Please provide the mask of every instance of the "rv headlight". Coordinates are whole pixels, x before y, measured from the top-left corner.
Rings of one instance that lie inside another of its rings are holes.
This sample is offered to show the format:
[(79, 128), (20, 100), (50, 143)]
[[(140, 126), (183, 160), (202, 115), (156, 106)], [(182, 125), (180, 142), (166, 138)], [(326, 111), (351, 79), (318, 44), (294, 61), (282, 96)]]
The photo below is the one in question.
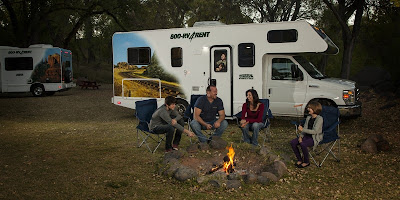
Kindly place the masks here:
[(343, 90), (343, 99), (347, 106), (348, 105), (354, 105), (355, 103), (355, 91), (353, 90)]

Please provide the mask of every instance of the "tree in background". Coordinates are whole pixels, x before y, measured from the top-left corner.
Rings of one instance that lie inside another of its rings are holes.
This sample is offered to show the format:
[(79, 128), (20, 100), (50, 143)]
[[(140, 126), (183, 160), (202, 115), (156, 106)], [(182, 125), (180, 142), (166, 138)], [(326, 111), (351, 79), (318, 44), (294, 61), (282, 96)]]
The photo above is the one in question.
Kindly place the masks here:
[[(350, 75), (350, 71), (352, 60), (352, 55), (356, 42), (357, 36), (359, 35), (361, 27), (361, 23), (365, 4), (365, 0), (337, 0), (337, 4), (332, 0), (322, 0), (333, 13), (339, 24), (341, 28), (343, 44), (344, 50), (343, 48), (343, 53), (341, 73), (341, 78), (348, 79)], [(355, 12), (354, 24), (350, 27), (348, 23), (349, 19)]]

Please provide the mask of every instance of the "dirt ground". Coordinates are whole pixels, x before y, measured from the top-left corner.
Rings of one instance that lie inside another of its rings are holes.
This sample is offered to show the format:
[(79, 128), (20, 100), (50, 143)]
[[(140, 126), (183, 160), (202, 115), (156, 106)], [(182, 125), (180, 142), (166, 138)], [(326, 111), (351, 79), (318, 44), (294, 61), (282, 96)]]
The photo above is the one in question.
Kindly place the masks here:
[[(340, 164), (328, 159), (326, 165), (320, 168), (313, 166), (300, 170), (293, 166), (294, 158), (288, 143), (294, 136), (294, 129), (286, 118), (274, 118), (271, 122), (271, 141), (266, 144), (282, 158), (287, 161), (288, 173), (279, 182), (268, 185), (244, 185), (239, 189), (234, 191), (205, 187), (193, 181), (181, 182), (158, 174), (156, 167), (165, 154), (162, 147), (153, 154), (142, 148), (137, 148), (134, 110), (114, 105), (110, 102), (113, 93), (112, 85), (102, 83), (99, 90), (74, 88), (69, 91), (57, 93), (53, 96), (37, 98), (28, 93), (18, 94), (0, 94), (0, 199), (158, 199), (162, 198), (175, 199), (350, 199), (397, 199), (400, 195), (400, 129), (398, 125), (400, 120), (400, 100), (387, 94), (377, 94), (371, 91), (362, 93), (363, 111), (362, 117), (355, 119), (342, 119), (340, 126), (341, 143)], [(251, 152), (251, 148), (239, 142), (241, 136), (240, 131), (234, 123), (230, 123), (227, 133), (222, 137), (238, 151), (235, 155), (238, 161), (237, 169), (248, 168), (257, 171), (262, 163), (256, 162), (258, 155)], [(357, 145), (371, 134), (381, 134), (390, 142), (390, 151), (373, 154), (363, 153)], [(212, 164), (220, 162), (228, 150), (215, 151), (203, 152), (204, 156), (213, 157), (209, 163), (196, 162), (197, 157), (187, 157), (187, 163), (198, 165), (206, 172)], [(187, 137), (183, 137), (180, 147), (185, 148), (191, 144)]]

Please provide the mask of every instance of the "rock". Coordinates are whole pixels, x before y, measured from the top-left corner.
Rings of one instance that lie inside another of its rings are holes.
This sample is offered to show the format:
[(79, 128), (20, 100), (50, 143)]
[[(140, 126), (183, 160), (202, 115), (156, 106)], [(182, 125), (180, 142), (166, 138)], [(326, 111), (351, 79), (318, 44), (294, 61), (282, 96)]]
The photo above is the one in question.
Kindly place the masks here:
[(265, 177), (274, 182), (275, 182), (279, 181), (278, 177), (277, 177), (273, 174), (269, 172), (262, 172), (260, 175)]
[(260, 155), (265, 156), (269, 156), (270, 152), (271, 154), (271, 149), (269, 148), (270, 147), (265, 146), (261, 147), (261, 148), (259, 152)]
[(378, 152), (376, 144), (374, 140), (370, 138), (368, 138), (361, 146), (361, 150), (368, 153), (372, 153), (376, 154)]
[(236, 173), (229, 173), (231, 174), (227, 175), (227, 179), (230, 180), (239, 180), (240, 179), (240, 175)]
[(229, 189), (236, 189), (240, 188), (241, 184), (240, 180), (228, 180), (226, 183), (226, 188)]
[(390, 145), (388, 141), (384, 139), (381, 141), (376, 143), (377, 149), (379, 151), (389, 151), (390, 149)]
[(275, 161), (274, 163), (274, 167), (277, 172), (278, 176), (276, 177), (280, 178), (287, 173), (287, 167), (285, 163), (281, 161)]
[(172, 165), (165, 169), (167, 170), (164, 170), (163, 175), (166, 176), (173, 177), (177, 171), (178, 169), (182, 167), (182, 165), (178, 163), (176, 163)]
[(214, 180), (209, 180), (209, 184), (217, 188), (221, 187), (222, 183), (220, 181), (213, 179)]
[(279, 160), (277, 160), (273, 162), (275, 163), (266, 166), (265, 169), (266, 172), (270, 172), (280, 179), (283, 175), (287, 173), (287, 169), (286, 164)]
[(178, 180), (183, 181), (193, 178), (197, 176), (197, 172), (193, 169), (185, 166), (181, 166), (183, 167), (178, 168), (174, 175), (174, 177)]
[(257, 178), (258, 182), (264, 185), (268, 185), (270, 182), (270, 180), (266, 177), (262, 176), (258, 176)]
[(167, 160), (173, 158), (178, 159), (178, 160), (183, 157), (183, 153), (180, 151), (175, 151), (175, 150), (168, 153), (165, 153), (164, 158), (164, 160)]
[(200, 143), (198, 146), (199, 149), (202, 150), (209, 150), (209, 145), (206, 143)]
[(217, 136), (213, 136), (211, 141), (210, 142), (210, 147), (213, 149), (221, 150), (226, 148), (227, 146), (227, 142), (222, 139), (222, 138)]
[(279, 157), (278, 156), (274, 154), (270, 154), (269, 157), (268, 161), (272, 163), (273, 162), (279, 159)]
[(186, 149), (186, 151), (189, 153), (194, 153), (198, 152), (199, 148), (199, 145), (197, 144), (193, 144), (189, 145)]
[(254, 173), (248, 173), (250, 174), (246, 174), (242, 176), (244, 181), (245, 181), (245, 183), (251, 184), (256, 182), (257, 180), (257, 175), (253, 174)]
[(374, 135), (369, 135), (371, 136), (367, 137), (373, 140), (374, 140), (375, 143), (377, 143), (384, 140), (383, 136), (380, 134), (372, 134)]

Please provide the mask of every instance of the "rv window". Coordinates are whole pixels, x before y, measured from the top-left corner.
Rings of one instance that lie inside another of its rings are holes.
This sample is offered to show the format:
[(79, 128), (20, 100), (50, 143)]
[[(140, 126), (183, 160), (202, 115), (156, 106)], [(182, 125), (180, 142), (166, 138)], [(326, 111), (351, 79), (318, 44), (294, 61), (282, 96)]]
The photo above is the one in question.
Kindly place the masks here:
[(293, 80), (292, 72), (291, 67), (294, 63), (289, 59), (285, 58), (275, 58), (273, 59), (272, 60), (272, 74), (271, 79), (274, 80)]
[(176, 47), (171, 49), (171, 66), (174, 67), (181, 67), (183, 65), (182, 58), (182, 48), (180, 47)]
[(292, 42), (296, 42), (298, 38), (298, 34), (297, 30), (293, 29), (289, 29), (287, 30), (273, 30), (269, 31), (267, 35), (267, 39), (269, 43), (281, 43)]
[(228, 69), (227, 62), (227, 50), (215, 50), (214, 53), (214, 60), (215, 62), (214, 67), (214, 71), (217, 72), (227, 72), (227, 67)]
[(8, 57), (10, 58), (5, 58), (5, 69), (8, 71), (27, 70), (33, 70), (33, 58), (31, 57)]
[(132, 65), (146, 65), (150, 64), (151, 56), (151, 49), (148, 47), (141, 47), (139, 48), (128, 48), (128, 63)]
[(239, 63), (238, 63), (240, 67), (253, 67), (255, 64), (255, 47), (253, 43), (240, 43), (238, 47), (238, 57)]

